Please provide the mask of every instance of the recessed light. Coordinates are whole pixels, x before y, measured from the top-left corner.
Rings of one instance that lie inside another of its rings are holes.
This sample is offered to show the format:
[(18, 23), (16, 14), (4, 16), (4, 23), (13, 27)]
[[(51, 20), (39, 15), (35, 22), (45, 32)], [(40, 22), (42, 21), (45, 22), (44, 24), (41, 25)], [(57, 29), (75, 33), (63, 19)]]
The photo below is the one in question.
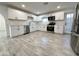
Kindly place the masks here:
[(25, 7), (24, 3), (22, 6), (23, 7)]
[(58, 10), (60, 7), (61, 6), (57, 6)]

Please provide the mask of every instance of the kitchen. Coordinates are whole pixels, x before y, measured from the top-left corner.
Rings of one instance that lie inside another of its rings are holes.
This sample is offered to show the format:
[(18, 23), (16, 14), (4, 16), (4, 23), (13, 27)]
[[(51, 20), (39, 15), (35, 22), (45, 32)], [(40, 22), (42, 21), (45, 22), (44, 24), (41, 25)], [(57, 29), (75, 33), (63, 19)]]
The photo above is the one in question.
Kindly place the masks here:
[[(3, 19), (5, 23), (3, 23), (5, 28), (4, 29), (5, 35), (2, 35), (2, 33), (0, 32), (2, 36), (1, 39), (4, 39), (2, 40), (9, 43), (4, 43), (4, 46), (3, 47), (7, 46), (6, 49), (7, 50), (2, 49), (2, 53), (3, 54), (0, 54), (1, 55), (10, 55), (14, 56), (23, 55), (29, 55), (33, 56), (36, 55), (38, 56), (45, 55), (43, 56), (58, 55), (56, 56), (61, 55), (65, 55), (69, 56), (67, 55), (73, 56), (71, 55), (76, 55), (72, 50), (70, 45), (70, 41), (71, 37), (70, 37), (72, 29), (73, 21), (74, 19), (73, 18), (75, 14), (75, 8), (77, 4), (76, 2), (43, 2), (45, 3), (41, 2), (17, 2), (19, 3), (15, 2), (9, 2), (11, 3), (6, 2), (3, 2), (3, 4), (0, 4), (0, 13), (2, 16), (0, 16), (1, 19), (0, 20)], [(6, 51), (7, 52), (3, 53), (5, 51)], [(3, 15), (5, 17), (2, 17)], [(5, 37), (5, 41), (4, 38), (2, 38)], [(0, 46), (2, 47), (1, 44)], [(62, 48), (62, 52), (61, 50)]]

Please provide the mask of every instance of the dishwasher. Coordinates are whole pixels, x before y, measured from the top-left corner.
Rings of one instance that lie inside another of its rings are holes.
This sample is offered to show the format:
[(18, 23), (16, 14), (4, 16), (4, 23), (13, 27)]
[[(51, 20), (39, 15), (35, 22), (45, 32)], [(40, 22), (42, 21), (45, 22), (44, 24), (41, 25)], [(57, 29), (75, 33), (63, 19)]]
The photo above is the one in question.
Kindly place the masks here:
[(29, 25), (25, 25), (24, 28), (24, 35), (30, 33), (30, 30)]

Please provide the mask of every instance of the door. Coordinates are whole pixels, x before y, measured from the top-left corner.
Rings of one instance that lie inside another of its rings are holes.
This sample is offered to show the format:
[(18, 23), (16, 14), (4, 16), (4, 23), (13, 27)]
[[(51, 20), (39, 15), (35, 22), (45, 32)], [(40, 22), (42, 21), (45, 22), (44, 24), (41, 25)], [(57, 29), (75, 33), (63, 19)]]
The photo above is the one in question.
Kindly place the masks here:
[(5, 19), (3, 15), (1, 13), (0, 15), (0, 38), (5, 37), (7, 36), (6, 29)]
[(73, 13), (68, 13), (70, 14), (66, 14), (65, 19), (65, 33), (71, 33), (73, 20)]

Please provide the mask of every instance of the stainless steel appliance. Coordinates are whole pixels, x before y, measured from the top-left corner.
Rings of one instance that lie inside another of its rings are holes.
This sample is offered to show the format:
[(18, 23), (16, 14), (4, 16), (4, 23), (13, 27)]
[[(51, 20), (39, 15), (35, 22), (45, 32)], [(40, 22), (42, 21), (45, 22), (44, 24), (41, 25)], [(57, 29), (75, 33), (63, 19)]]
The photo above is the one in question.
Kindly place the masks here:
[(79, 4), (77, 4), (76, 10), (75, 17), (72, 30), (71, 37), (71, 46), (74, 52), (78, 55), (79, 55)]
[(24, 34), (26, 34), (30, 33), (30, 30), (29, 25), (25, 25), (24, 28)]
[(54, 28), (55, 22), (55, 16), (49, 16), (48, 18), (49, 24), (47, 26), (47, 31), (50, 31), (54, 32)]

